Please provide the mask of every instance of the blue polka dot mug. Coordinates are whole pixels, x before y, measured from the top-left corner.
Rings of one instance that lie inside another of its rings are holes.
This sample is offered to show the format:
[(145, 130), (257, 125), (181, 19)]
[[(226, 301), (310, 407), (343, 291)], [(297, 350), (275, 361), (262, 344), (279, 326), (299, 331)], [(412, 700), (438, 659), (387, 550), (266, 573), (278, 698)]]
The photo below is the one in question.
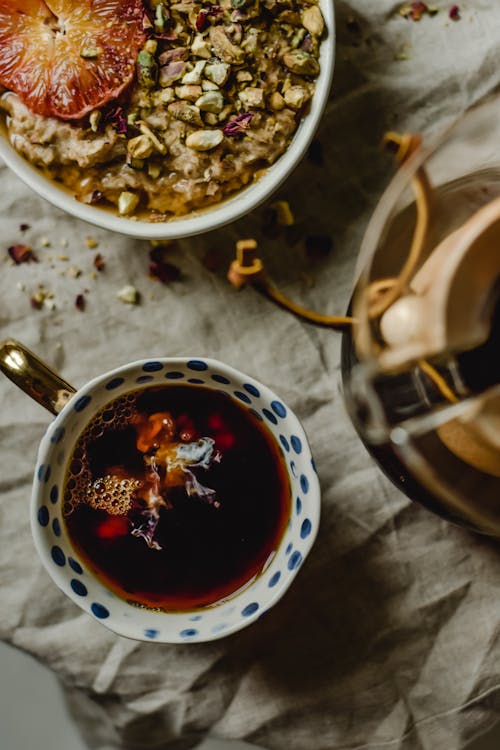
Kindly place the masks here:
[[(134, 362), (97, 377), (76, 391), (17, 341), (7, 341), (0, 344), (0, 369), (21, 388), (56, 415), (41, 442), (35, 472), (31, 506), (32, 533), (37, 550), (48, 572), (59, 588), (89, 615), (120, 635), (139, 640), (174, 643), (201, 642), (221, 638), (254, 622), (281, 598), (290, 585), (311, 548), (317, 533), (320, 514), (320, 489), (311, 453), (303, 428), (291, 410), (265, 385), (223, 363), (203, 357), (159, 358)], [(67, 469), (77, 440), (94, 416), (105, 406), (123, 394), (169, 383), (200, 385), (223, 392), (253, 414), (269, 431), (283, 455), (291, 491), (289, 517), (277, 550), (261, 571), (248, 585), (221, 601), (196, 611), (166, 612), (133, 606), (112, 592), (89, 568), (73, 547), (66, 530), (62, 502)]]

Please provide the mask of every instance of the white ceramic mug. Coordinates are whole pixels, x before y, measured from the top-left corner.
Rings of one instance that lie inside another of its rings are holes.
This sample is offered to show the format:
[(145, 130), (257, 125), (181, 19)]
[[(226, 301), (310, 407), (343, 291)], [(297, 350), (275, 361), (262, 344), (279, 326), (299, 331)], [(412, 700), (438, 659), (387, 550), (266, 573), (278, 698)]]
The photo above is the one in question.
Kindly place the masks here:
[[(159, 358), (134, 362), (97, 377), (76, 391), (22, 345), (14, 341), (5, 341), (0, 346), (0, 369), (26, 392), (56, 415), (41, 442), (35, 472), (31, 506), (31, 525), (36, 548), (46, 569), (59, 588), (86, 612), (118, 634), (140, 640), (177, 643), (206, 641), (223, 637), (244, 627), (257, 619), (281, 598), (291, 583), (314, 541), (318, 528), (320, 512), (320, 492), (318, 479), (305, 433), (296, 416), (271, 390), (254, 379), (216, 360), (204, 358)], [(225, 599), (197, 611), (165, 612), (136, 607), (119, 597), (94, 575), (73, 546), (66, 529), (62, 505), (68, 465), (79, 437), (96, 414), (105, 406), (123, 394), (169, 383), (190, 384), (224, 392), (263, 423), (282, 452), (290, 486), (289, 518), (275, 554), (249, 584)]]

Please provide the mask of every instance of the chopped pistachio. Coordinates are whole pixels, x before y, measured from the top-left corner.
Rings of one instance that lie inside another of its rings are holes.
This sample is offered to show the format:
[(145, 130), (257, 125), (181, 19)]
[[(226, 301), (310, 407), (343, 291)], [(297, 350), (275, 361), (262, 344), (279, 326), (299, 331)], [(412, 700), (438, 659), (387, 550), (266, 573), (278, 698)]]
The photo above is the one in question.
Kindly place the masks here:
[(321, 37), (324, 30), (324, 20), (320, 8), (316, 5), (312, 5), (304, 10), (302, 17), (302, 23), (304, 27), (312, 36)]
[(202, 80), (201, 86), (203, 91), (217, 91), (219, 90), (219, 86), (211, 81), (206, 80)]
[(155, 134), (146, 123), (142, 120), (138, 120), (136, 124), (138, 125), (140, 130), (142, 134), (147, 136), (150, 140), (157, 151), (162, 154), (165, 155), (167, 151), (166, 145), (158, 139), (158, 138)]
[(154, 92), (153, 97), (153, 103), (157, 106), (163, 104), (168, 104), (175, 100), (175, 95), (174, 88), (171, 87), (167, 87)]
[(254, 28), (250, 28), (247, 32), (244, 40), (242, 43), (243, 52), (248, 54), (256, 51), (258, 45), (259, 29)]
[(183, 77), (187, 67), (187, 62), (180, 60), (171, 62), (166, 65), (161, 67), (160, 71), (159, 82), (160, 86), (164, 88), (170, 86), (175, 82)]
[(211, 26), (209, 32), (209, 37), (213, 50), (217, 57), (218, 57), (226, 63), (240, 65), (244, 62), (245, 53), (242, 47), (237, 46), (229, 39), (222, 26)]
[(260, 108), (264, 107), (265, 102), (264, 99), (264, 90), (260, 88), (254, 87), (247, 87), (247, 88), (239, 92), (239, 98), (242, 103), (246, 107), (253, 107)]
[(290, 43), (292, 48), (296, 48), (300, 46), (305, 37), (307, 32), (306, 32), (305, 28), (300, 28), (302, 29), (298, 29), (291, 39)]
[(229, 77), (231, 69), (230, 64), (223, 62), (208, 63), (204, 70), (204, 77), (219, 86), (224, 86)]
[(154, 23), (155, 28), (161, 32), (165, 30), (165, 22), (168, 21), (168, 12), (163, 5), (163, 3), (153, 3), (154, 6), (156, 4)]
[(320, 71), (318, 60), (310, 54), (301, 50), (295, 50), (287, 53), (283, 57), (283, 61), (286, 67), (292, 72), (300, 75), (317, 76)]
[(199, 130), (192, 133), (186, 138), (186, 145), (187, 147), (197, 151), (206, 151), (211, 150), (218, 146), (223, 141), (224, 137), (221, 130), (216, 129), (214, 130)]
[(158, 66), (152, 55), (144, 49), (139, 52), (137, 60), (137, 76), (140, 85), (146, 88), (152, 88), (156, 83), (158, 75)]
[(135, 112), (130, 112), (127, 116), (127, 125), (131, 127), (134, 126), (135, 123), (139, 116), (139, 112), (133, 111)]
[(193, 85), (182, 85), (175, 88), (175, 92), (176, 96), (180, 99), (190, 101), (195, 103), (202, 93), (202, 89), (200, 85), (191, 84)]
[(152, 39), (148, 39), (145, 44), (143, 49), (145, 50), (143, 51), (150, 53), (151, 55), (155, 55), (157, 51), (158, 46), (158, 42), (156, 40)]
[(220, 113), (218, 117), (219, 122), (223, 122), (230, 115), (233, 110), (233, 105), (229, 103), (224, 108)]
[(284, 93), (284, 98), (286, 105), (296, 110), (300, 110), (309, 99), (310, 95), (307, 89), (301, 86), (292, 86)]
[(142, 134), (129, 140), (127, 146), (127, 151), (133, 159), (146, 159), (153, 153), (154, 147), (152, 142), (148, 135)]
[(218, 116), (215, 114), (210, 112), (206, 112), (205, 114), (204, 112), (204, 120), (205, 124), (210, 126), (214, 126), (218, 124), (219, 120)]
[(125, 285), (122, 289), (117, 292), (116, 296), (118, 300), (126, 304), (130, 304), (134, 305), (139, 303), (139, 294), (137, 290), (134, 286), (130, 285)]
[(201, 60), (196, 62), (192, 69), (185, 74), (181, 80), (182, 84), (201, 84), (202, 74), (207, 61)]
[(191, 45), (191, 51), (194, 56), (209, 59), (212, 55), (210, 46), (208, 41), (205, 37), (200, 34), (195, 36), (193, 41)]
[(160, 176), (162, 169), (161, 165), (156, 163), (153, 163), (149, 162), (147, 168), (148, 176), (152, 178), (152, 179), (156, 179)]
[(129, 155), (127, 155), (127, 161), (126, 159), (127, 166), (128, 166), (133, 169), (139, 170), (143, 169), (145, 163), (145, 159), (136, 158)]
[(197, 99), (195, 103), (198, 108), (203, 111), (215, 114), (219, 114), (222, 110), (224, 106), (224, 97), (220, 91), (209, 91), (204, 93)]
[(195, 106), (182, 101), (176, 101), (168, 106), (168, 110), (173, 117), (190, 125), (203, 126), (203, 123), (201, 119), (200, 110)]
[(249, 82), (253, 80), (253, 76), (252, 75), (249, 71), (241, 70), (236, 73), (236, 80), (239, 82)]
[(282, 110), (285, 106), (285, 101), (283, 97), (279, 92), (276, 91), (271, 94), (269, 101), (269, 104), (272, 110), (277, 111)]
[(124, 191), (120, 193), (118, 200), (118, 210), (120, 215), (127, 215), (133, 212), (137, 206), (139, 202), (139, 196), (135, 193), (128, 191)]

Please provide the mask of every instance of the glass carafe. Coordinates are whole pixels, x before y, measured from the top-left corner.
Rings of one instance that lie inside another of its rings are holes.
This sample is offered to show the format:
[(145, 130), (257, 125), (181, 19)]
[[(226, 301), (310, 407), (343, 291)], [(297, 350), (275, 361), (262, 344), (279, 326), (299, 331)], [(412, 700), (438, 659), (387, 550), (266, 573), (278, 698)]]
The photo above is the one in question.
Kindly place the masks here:
[(500, 534), (500, 102), (496, 97), (471, 110), (434, 142), (415, 148), (415, 139), (388, 139), (393, 150), (414, 152), (403, 164), (383, 196), (368, 227), (361, 250), (352, 310), (356, 322), (351, 335), (344, 335), (342, 361), (345, 396), (352, 419), (364, 443), (391, 479), (407, 494), (448, 519), (495, 537)]

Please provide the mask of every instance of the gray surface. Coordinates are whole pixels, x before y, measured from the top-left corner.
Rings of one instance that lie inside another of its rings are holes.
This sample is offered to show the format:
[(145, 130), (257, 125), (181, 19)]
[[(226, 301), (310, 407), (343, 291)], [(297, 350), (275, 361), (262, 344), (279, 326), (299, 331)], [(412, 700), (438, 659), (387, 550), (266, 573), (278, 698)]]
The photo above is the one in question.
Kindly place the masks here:
[[(23, 239), (37, 246), (41, 235), (51, 238), (53, 249), (40, 249), (40, 264), (2, 269), (0, 318), (3, 335), (17, 336), (39, 352), (75, 384), (132, 359), (163, 354), (210, 354), (254, 375), (281, 394), (302, 419), (311, 441), (323, 488), (322, 526), (315, 548), (283, 601), (267, 616), (242, 633), (214, 644), (174, 647), (131, 643), (115, 637), (84, 615), (53, 586), (33, 553), (26, 507), (37, 445), (49, 417), (2, 379), (0, 387), (1, 484), (0, 526), (1, 638), (35, 655), (61, 677), (73, 712), (88, 741), (101, 748), (120, 742), (133, 750), (186, 748), (183, 737), (207, 733), (250, 740), (271, 750), (327, 750), (351, 748), (414, 750), (462, 750), (477, 735), (497, 722), (500, 711), (500, 559), (498, 546), (448, 525), (403, 498), (373, 466), (348, 421), (339, 392), (339, 338), (301, 324), (248, 290), (238, 294), (228, 286), (224, 273), (236, 238), (254, 235), (260, 240), (271, 274), (282, 289), (311, 307), (341, 313), (350, 296), (354, 263), (364, 229), (391, 169), (377, 147), (386, 128), (436, 129), (500, 83), (500, 6), (484, 0), (463, 7), (463, 20), (453, 25), (444, 13), (416, 24), (401, 19), (392, 0), (339, 2), (339, 51), (334, 90), (320, 133), (324, 154), (323, 168), (306, 160), (281, 190), (298, 216), (296, 226), (271, 240), (262, 232), (263, 210), (219, 232), (179, 244), (171, 254), (184, 273), (180, 282), (164, 288), (147, 278), (147, 245), (94, 231), (109, 265), (96, 282), (89, 279), (92, 256), (83, 242), (90, 229), (53, 210), (2, 169), (0, 205), (4, 246), (20, 241), (18, 224), (27, 221), (33, 226)], [(333, 250), (323, 262), (310, 266), (303, 255), (305, 234), (326, 233), (333, 237)], [(19, 283), (32, 293), (40, 281), (55, 293), (56, 310), (32, 311)], [(134, 282), (144, 297), (140, 308), (125, 308), (114, 295), (126, 282)], [(60, 238), (69, 240), (63, 251), (85, 273), (79, 280), (61, 275)], [(212, 274), (199, 262), (210, 247), (220, 251), (224, 266)], [(350, 7), (359, 13), (361, 34), (345, 31)], [(74, 296), (88, 285), (86, 313), (74, 309)]]
[[(67, 711), (64, 699), (64, 692), (53, 673), (26, 654), (0, 642), (0, 745), (3, 750), (31, 750), (35, 748), (42, 750), (90, 750), (83, 741)], [(237, 741), (226, 741), (208, 738), (198, 745), (194, 750), (260, 750), (256, 746)], [(101, 750), (113, 750), (103, 746)]]

